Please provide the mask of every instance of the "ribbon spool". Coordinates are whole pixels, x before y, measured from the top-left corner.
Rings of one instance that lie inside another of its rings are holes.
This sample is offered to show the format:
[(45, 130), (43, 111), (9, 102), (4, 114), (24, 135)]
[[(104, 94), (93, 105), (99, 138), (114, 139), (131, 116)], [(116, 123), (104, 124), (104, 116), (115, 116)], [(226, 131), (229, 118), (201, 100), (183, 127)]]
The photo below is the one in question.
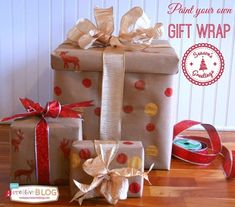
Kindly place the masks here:
[(174, 144), (185, 149), (192, 151), (201, 151), (206, 149), (204, 148), (207, 148), (205, 144), (198, 141), (189, 139), (182, 137), (176, 137), (174, 141)]
[[(224, 160), (223, 167), (226, 178), (235, 178), (235, 151), (231, 151), (227, 148), (221, 144), (220, 138), (218, 133), (215, 128), (211, 125), (189, 120), (185, 120), (178, 123), (174, 126), (173, 145), (172, 152), (173, 156), (190, 163), (200, 165), (209, 165), (219, 154), (223, 156)], [(208, 134), (209, 138), (202, 137), (198, 136), (186, 136), (180, 135), (180, 133), (191, 127), (197, 125), (201, 125), (205, 129)]]

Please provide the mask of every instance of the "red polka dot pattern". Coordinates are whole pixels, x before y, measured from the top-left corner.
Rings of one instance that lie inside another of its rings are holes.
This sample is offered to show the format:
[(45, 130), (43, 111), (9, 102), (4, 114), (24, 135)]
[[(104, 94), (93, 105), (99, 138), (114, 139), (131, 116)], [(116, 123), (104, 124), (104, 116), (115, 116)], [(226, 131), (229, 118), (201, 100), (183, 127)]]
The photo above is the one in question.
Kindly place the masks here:
[(123, 144), (130, 145), (132, 145), (134, 143), (130, 141), (124, 141)]
[(120, 164), (125, 164), (126, 163), (128, 158), (126, 154), (122, 153), (119, 153), (116, 158), (116, 161)]
[(171, 88), (166, 88), (164, 92), (165, 96), (170, 97), (171, 97), (173, 93), (173, 89)]
[(150, 132), (154, 131), (155, 129), (155, 125), (152, 123), (148, 123), (146, 126), (146, 130)]
[(131, 105), (127, 105), (123, 107), (123, 110), (125, 113), (129, 113), (133, 112), (133, 107)]
[(135, 88), (138, 90), (144, 90), (145, 88), (145, 82), (143, 80), (139, 80), (135, 82)]
[(89, 149), (85, 148), (83, 150), (82, 148), (79, 152), (79, 156), (80, 158), (85, 160), (90, 158), (91, 157), (91, 153), (90, 153)]
[(55, 86), (54, 88), (54, 92), (56, 96), (60, 96), (62, 93), (62, 91), (60, 87), (59, 86)]
[(83, 87), (90, 88), (92, 84), (92, 83), (90, 79), (86, 78), (87, 79), (83, 79), (82, 84), (85, 86)]
[(99, 107), (98, 107), (94, 109), (94, 112), (96, 116), (100, 117), (101, 112), (101, 108)]
[(132, 193), (139, 193), (140, 189), (140, 185), (138, 183), (134, 182), (132, 183), (131, 183), (129, 187), (129, 191)]

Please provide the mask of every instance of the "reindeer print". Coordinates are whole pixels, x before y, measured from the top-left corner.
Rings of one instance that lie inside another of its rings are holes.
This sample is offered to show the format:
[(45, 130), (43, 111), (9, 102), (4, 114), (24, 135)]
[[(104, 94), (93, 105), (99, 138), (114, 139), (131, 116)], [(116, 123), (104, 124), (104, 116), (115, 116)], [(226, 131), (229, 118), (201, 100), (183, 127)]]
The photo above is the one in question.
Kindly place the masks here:
[(24, 138), (24, 134), (20, 128), (18, 131), (17, 129), (17, 131), (14, 138), (11, 140), (11, 143), (14, 148), (14, 152), (18, 152), (19, 150), (19, 146), (22, 141)]
[(80, 66), (79, 63), (79, 59), (75, 56), (65, 55), (69, 52), (67, 51), (61, 51), (59, 55), (62, 59), (64, 63), (64, 68), (69, 68), (69, 63), (72, 63), (74, 67), (75, 70), (76, 68), (76, 66), (78, 70)]
[[(65, 159), (68, 159), (70, 154), (70, 150), (71, 144), (69, 139), (65, 138), (63, 138), (63, 139), (60, 143), (60, 148), (63, 154)], [(73, 142), (73, 140), (70, 141)]]
[(29, 169), (20, 169), (15, 171), (14, 176), (15, 180), (18, 179), (19, 181), (20, 183), (21, 181), (21, 176), (25, 176), (26, 178), (26, 182), (29, 182), (27, 183), (31, 182), (31, 176), (35, 169), (35, 162), (32, 160), (28, 160), (26, 161), (28, 166), (29, 166)]

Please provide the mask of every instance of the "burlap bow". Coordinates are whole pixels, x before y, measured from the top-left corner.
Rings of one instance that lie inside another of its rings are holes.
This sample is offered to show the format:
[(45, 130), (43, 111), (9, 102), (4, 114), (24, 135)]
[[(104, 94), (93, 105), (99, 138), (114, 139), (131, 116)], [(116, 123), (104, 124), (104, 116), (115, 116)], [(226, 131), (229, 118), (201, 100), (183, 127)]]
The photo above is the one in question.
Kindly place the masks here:
[(148, 18), (140, 7), (135, 7), (129, 10), (121, 19), (119, 35), (117, 36), (112, 35), (114, 29), (113, 8), (111, 7), (107, 9), (94, 8), (94, 14), (96, 21), (97, 26), (94, 25), (90, 20), (86, 19), (79, 19), (76, 25), (69, 31), (68, 35), (68, 39), (78, 45), (80, 48), (87, 49), (91, 47), (106, 47), (108, 46), (125, 48), (123, 49), (127, 50), (139, 50), (143, 49), (147, 47), (151, 44), (152, 40), (159, 38), (162, 34), (162, 23), (157, 23), (151, 27), (149, 18)]
[(80, 183), (74, 180), (75, 185), (80, 189), (74, 196), (71, 202), (75, 200), (81, 205), (84, 199), (93, 198), (101, 195), (104, 196), (107, 201), (111, 204), (116, 204), (120, 198), (122, 200), (127, 198), (127, 195), (129, 186), (128, 177), (141, 176), (145, 179), (149, 181), (148, 178), (148, 174), (153, 167), (153, 163), (148, 172), (142, 172), (134, 168), (126, 167), (125, 168), (109, 169), (109, 165), (114, 158), (118, 150), (119, 145), (113, 141), (106, 141), (106, 143), (102, 143), (102, 145), (100, 141), (95, 141), (95, 146), (97, 157), (86, 160), (83, 165), (83, 169), (85, 172), (93, 177), (93, 181), (89, 185)]

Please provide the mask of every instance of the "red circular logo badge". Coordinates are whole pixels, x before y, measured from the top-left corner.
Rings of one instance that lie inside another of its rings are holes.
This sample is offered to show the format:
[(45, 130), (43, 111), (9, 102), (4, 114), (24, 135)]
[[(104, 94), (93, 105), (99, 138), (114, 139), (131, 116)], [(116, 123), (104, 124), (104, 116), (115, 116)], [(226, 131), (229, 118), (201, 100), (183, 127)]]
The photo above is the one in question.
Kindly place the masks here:
[(182, 61), (182, 69), (185, 76), (189, 81), (196, 85), (203, 86), (211, 85), (212, 84), (216, 82), (221, 76), (224, 70), (224, 60), (223, 56), (219, 50), (214, 46), (210, 44), (206, 43), (200, 43), (194, 45), (187, 50), (184, 55)]

